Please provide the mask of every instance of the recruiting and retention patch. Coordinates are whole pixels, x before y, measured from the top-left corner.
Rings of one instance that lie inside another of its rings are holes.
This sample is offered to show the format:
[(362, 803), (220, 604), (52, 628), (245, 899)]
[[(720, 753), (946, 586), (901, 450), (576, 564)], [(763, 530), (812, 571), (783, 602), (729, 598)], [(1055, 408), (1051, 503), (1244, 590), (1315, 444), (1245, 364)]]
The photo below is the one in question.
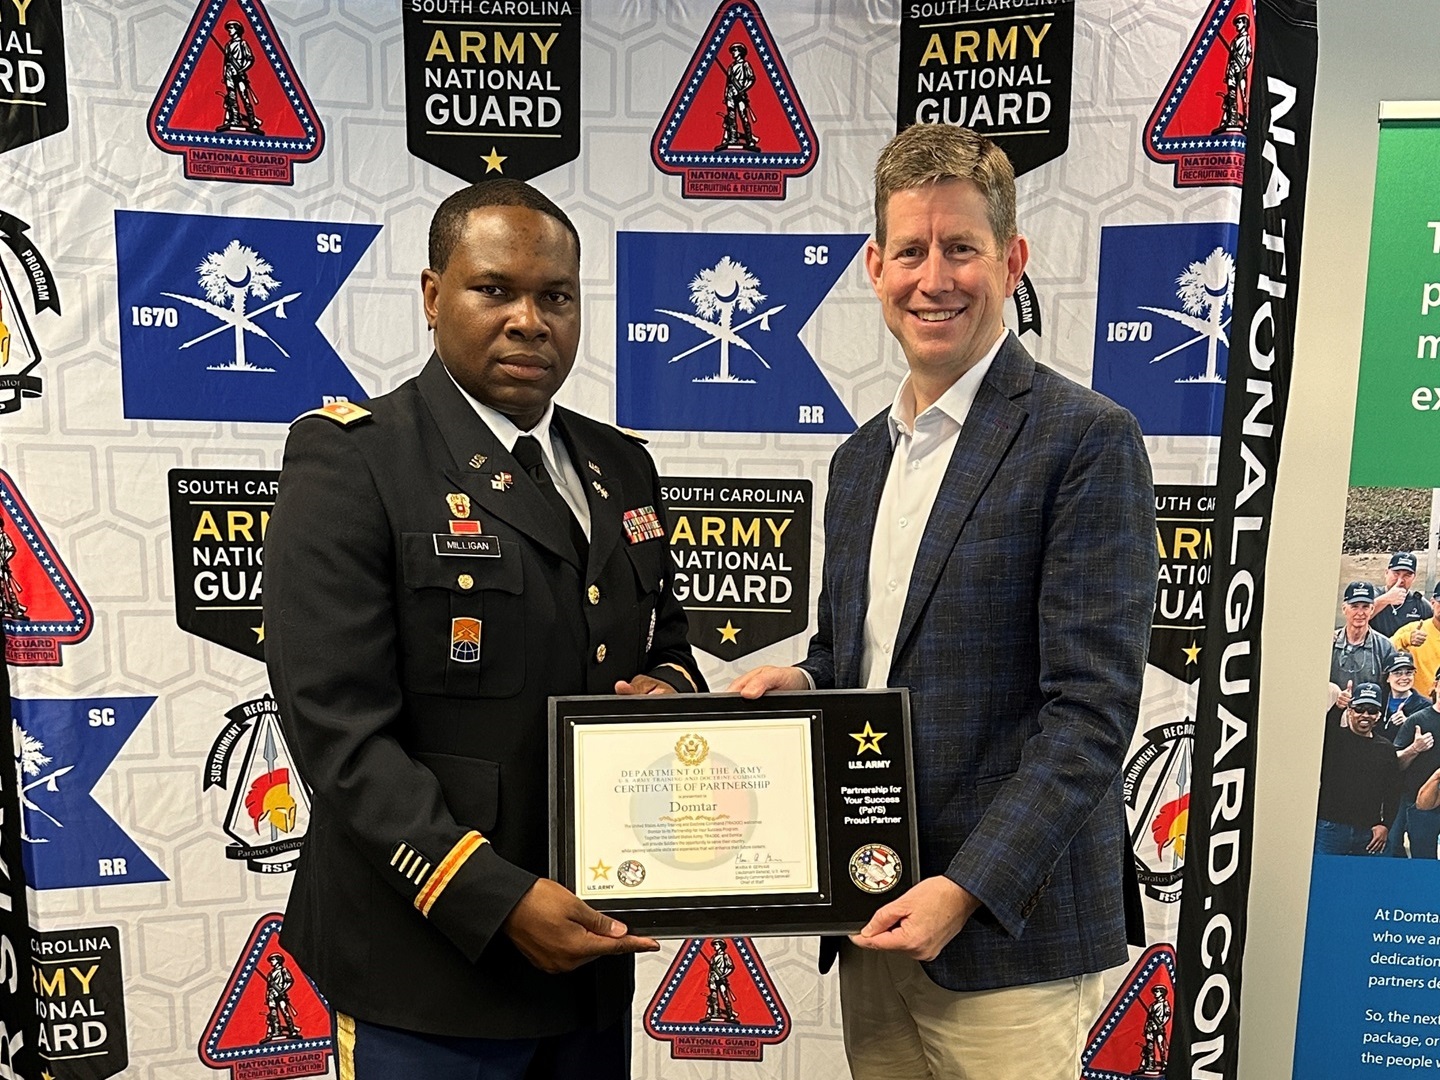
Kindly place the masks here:
[(405, 3), (402, 8), (408, 148), (412, 155), (471, 183), (491, 176), (527, 180), (573, 161), (579, 156), (581, 116), (581, 0), (537, 0), (521, 3), (443, 2)]
[(152, 142), (162, 150), (183, 156), (185, 176), (192, 179), (292, 185), (294, 163), (314, 160), (324, 148), (325, 131), (261, 0), (202, 0), (151, 106), (147, 129)]
[(241, 704), (224, 713), (228, 722), (217, 737), (208, 756), (203, 791), (215, 787), (225, 789), (230, 781), (230, 761), (248, 735), (223, 827), (234, 842), (224, 849), (227, 859), (244, 860), (248, 869), (257, 873), (281, 873), (293, 870), (309, 826), (311, 801), (309, 790), (301, 777), (282, 730), (278, 705), (269, 693)]
[(866, 236), (841, 234), (761, 234), (619, 232), (617, 239), (617, 422), (650, 430), (789, 432), (847, 434), (855, 429), (855, 421), (798, 335), (865, 241)]
[(692, 938), (684, 941), (645, 1010), (644, 1029), (653, 1040), (669, 1042), (672, 1059), (761, 1061), (764, 1047), (785, 1041), (792, 1029), (789, 1013), (752, 940), (743, 938)]
[(808, 627), (813, 483), (808, 480), (669, 477), (661, 479), (661, 495), (670, 524), (671, 590), (688, 614), (690, 645), (723, 660), (736, 660), (802, 632)]
[(0, 153), (24, 146), (66, 130), (69, 120), (62, 0), (9, 0), (0, 6), (0, 93), (4, 99), (0, 109)]
[(333, 1016), (319, 990), (279, 941), (284, 916), (274, 912), (259, 919), (239, 957), (197, 1048), (201, 1062), (214, 1069), (230, 1069), (232, 1080), (267, 1080), (326, 1075), (334, 1048)]
[(378, 225), (116, 210), (115, 216), (123, 404), (126, 418), (288, 423), (318, 402), (368, 397), (316, 323), (380, 230)]
[(263, 541), (278, 487), (279, 470), (172, 469), (168, 474), (176, 620), (182, 630), (262, 662), (264, 658), (264, 630), (261, 600), (263, 579)]
[(57, 665), (62, 662), (61, 647), (78, 643), (88, 637), (93, 627), (92, 608), (9, 474), (0, 469), (0, 617), (4, 621), (5, 662), (14, 665)]
[(994, 140), (1008, 155), (1018, 177), (1064, 154), (1069, 143), (1076, 0), (1031, 0), (1023, 5), (949, 5), (944, 16), (926, 11), (942, 5), (902, 4), (897, 117), (897, 131), (917, 123), (946, 123), (970, 127)]
[(810, 120), (758, 5), (754, 0), (722, 0), (666, 109), (652, 139), (652, 160), (663, 173), (682, 176), (682, 195), (687, 198), (784, 199), (788, 179), (808, 173), (818, 160), (818, 144)]
[[(0, 256), (0, 415), (19, 411), (26, 400), (38, 397), (43, 389), (40, 377), (31, 374), (41, 361), (41, 353), (20, 300), (20, 295), (5, 258)], [(27, 233), (30, 225), (11, 214), (0, 210), (0, 242), (14, 255), (20, 279), (27, 281), (34, 312), (50, 311), (58, 316), (60, 312), (59, 294), (53, 275), (45, 259)]]
[(1158, 944), (1148, 949), (1138, 960), (1091, 1030), (1089, 1042), (1081, 1057), (1081, 1080), (1133, 1080), (1137, 1077), (1160, 1077), (1165, 1075), (1170, 1053), (1175, 992), (1176, 962), (1172, 944)]
[(1235, 223), (1210, 221), (1172, 224), (1105, 226), (1101, 232), (1092, 387), (1132, 411), (1146, 435), (1219, 435), (1223, 415), (1238, 233)]
[(38, 1054), (47, 1067), (39, 1076), (60, 1080), (104, 1080), (125, 1071), (129, 1063), (120, 934), (115, 925), (32, 932), (33, 984), (38, 1022)]
[(1143, 147), (1153, 161), (1174, 166), (1173, 182), (1176, 187), (1241, 185), (1244, 171), (1245, 127), (1249, 110), (1254, 43), (1254, 0), (1211, 0), (1144, 128)]
[(1155, 610), (1153, 615), (1148, 663), (1191, 685), (1200, 677), (1200, 657), (1206, 624), (1205, 595), (1211, 572), (1212, 534), (1216, 498), (1214, 485), (1158, 485), (1155, 489), (1159, 567)]
[(164, 881), (169, 879), (92, 795), (93, 790), (154, 703), (154, 696), (74, 699), (14, 699), (15, 758), (23, 820), (23, 861), (28, 885), (40, 890)]

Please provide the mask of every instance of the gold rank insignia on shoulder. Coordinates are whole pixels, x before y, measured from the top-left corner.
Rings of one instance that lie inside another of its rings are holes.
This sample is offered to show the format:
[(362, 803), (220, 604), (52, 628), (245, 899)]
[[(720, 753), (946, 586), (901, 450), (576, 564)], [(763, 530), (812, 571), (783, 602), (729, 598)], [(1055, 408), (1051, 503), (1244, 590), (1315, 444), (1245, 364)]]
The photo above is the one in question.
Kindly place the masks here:
[(508, 472), (498, 472), (492, 476), (491, 485), (495, 490), (504, 492), (508, 490), (514, 483), (512, 474)]
[(322, 416), (342, 425), (348, 425), (372, 416), (371, 411), (360, 406), (347, 402), (336, 401), (300, 414), (296, 420), (314, 416)]
[(450, 510), (453, 516), (458, 519), (466, 519), (470, 517), (471, 509), (471, 504), (469, 496), (463, 493), (448, 493), (446, 499)]
[(488, 461), (488, 457), (483, 454), (477, 453), (469, 459), (468, 465), (475, 470), (479, 470)]
[(642, 444), (648, 444), (648, 439), (640, 433), (631, 428), (621, 427), (617, 425), (617, 429), (623, 434), (636, 441)]

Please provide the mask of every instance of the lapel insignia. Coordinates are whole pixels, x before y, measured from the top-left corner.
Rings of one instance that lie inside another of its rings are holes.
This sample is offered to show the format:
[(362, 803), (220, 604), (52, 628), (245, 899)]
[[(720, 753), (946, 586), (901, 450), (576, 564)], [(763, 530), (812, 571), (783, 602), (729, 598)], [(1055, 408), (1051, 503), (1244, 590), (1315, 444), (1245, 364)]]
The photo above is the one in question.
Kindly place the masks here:
[(665, 533), (655, 508), (649, 505), (626, 511), (622, 516), (622, 523), (629, 543), (633, 545), (647, 540), (663, 538)]
[(602, 475), (602, 470), (595, 462), (586, 460), (589, 469), (598, 475)]
[(492, 476), (491, 485), (495, 490), (503, 492), (508, 490), (514, 483), (512, 474), (508, 472), (498, 472)]
[(483, 454), (477, 453), (470, 458), (468, 463), (470, 467), (475, 470), (479, 470), (487, 461), (488, 457)]
[(446, 499), (450, 510), (453, 516), (458, 519), (465, 519), (469, 518), (471, 510), (470, 497), (465, 493), (448, 493)]
[(609, 495), (608, 490), (598, 481), (592, 481), (592, 485), (595, 491), (600, 495), (602, 499), (608, 499)]

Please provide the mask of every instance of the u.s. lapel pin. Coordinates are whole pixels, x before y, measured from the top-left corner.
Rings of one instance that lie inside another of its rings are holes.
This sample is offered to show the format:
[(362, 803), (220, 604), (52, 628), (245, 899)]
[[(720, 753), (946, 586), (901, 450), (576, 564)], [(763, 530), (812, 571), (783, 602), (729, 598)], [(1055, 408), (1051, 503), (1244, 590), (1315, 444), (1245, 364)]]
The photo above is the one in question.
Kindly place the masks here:
[(587, 460), (587, 464), (589, 469), (598, 475), (602, 475), (602, 469), (592, 460)]
[(448, 493), (446, 497), (447, 503), (454, 518), (461, 519), (470, 518), (471, 506), (469, 495), (462, 493)]
[(484, 454), (476, 453), (470, 458), (468, 463), (470, 467), (475, 470), (480, 470), (489, 458)]
[(608, 499), (609, 495), (608, 490), (597, 480), (592, 482), (592, 485), (595, 491), (599, 494), (602, 499)]
[(491, 485), (495, 490), (503, 492), (508, 490), (512, 486), (514, 482), (512, 474), (508, 472), (497, 472), (492, 476)]

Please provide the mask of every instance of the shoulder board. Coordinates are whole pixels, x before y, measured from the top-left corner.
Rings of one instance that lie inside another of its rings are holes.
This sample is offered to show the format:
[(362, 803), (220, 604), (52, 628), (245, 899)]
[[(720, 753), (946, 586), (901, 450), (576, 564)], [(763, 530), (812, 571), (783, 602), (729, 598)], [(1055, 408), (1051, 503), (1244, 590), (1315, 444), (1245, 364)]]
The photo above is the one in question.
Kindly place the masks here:
[(322, 416), (342, 425), (348, 425), (372, 416), (370, 411), (358, 405), (347, 402), (333, 402), (322, 407), (307, 411), (296, 417), (296, 421), (313, 416)]
[(632, 429), (616, 425), (616, 430), (633, 440), (643, 445), (648, 444), (648, 439), (638, 432)]

